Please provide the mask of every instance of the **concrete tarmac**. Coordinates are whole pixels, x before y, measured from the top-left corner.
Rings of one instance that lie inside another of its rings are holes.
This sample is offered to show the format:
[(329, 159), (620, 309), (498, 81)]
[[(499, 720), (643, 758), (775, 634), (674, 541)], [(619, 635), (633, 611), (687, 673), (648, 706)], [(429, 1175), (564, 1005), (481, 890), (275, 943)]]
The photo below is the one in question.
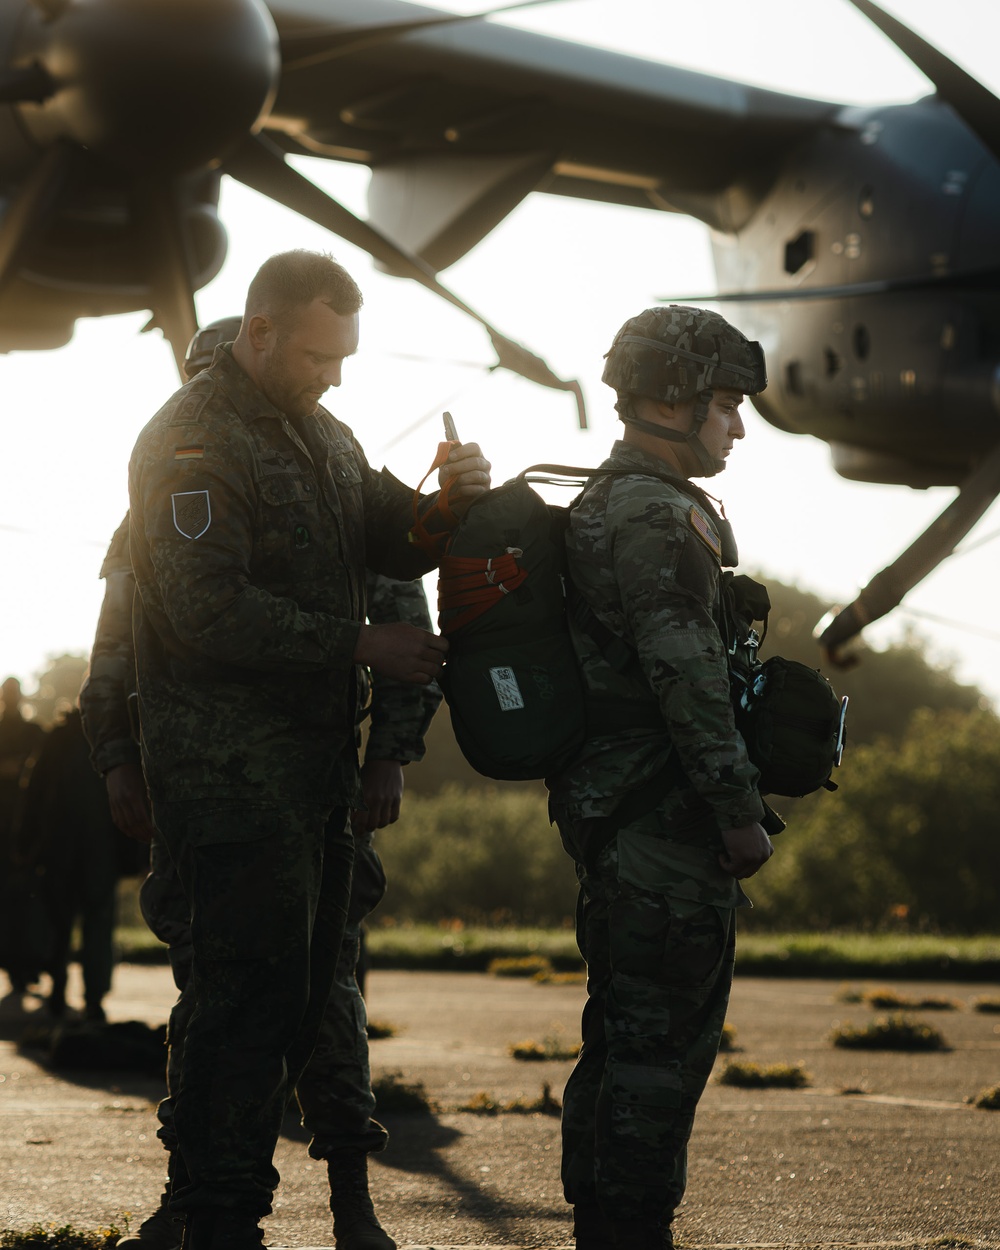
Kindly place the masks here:
[[(836, 1049), (827, 1038), (837, 1023), (870, 1021), (872, 1008), (842, 1002), (837, 982), (744, 978), (736, 984), (730, 1016), (741, 1061), (803, 1063), (812, 1081), (804, 1090), (749, 1090), (711, 1083), (700, 1106), (691, 1148), (689, 1189), (674, 1229), (682, 1247), (1000, 1246), (1000, 1114), (976, 1109), (966, 1100), (1000, 1081), (1000, 1016), (972, 1011), (970, 1001), (980, 995), (997, 997), (997, 986), (903, 982), (893, 987), (909, 997), (946, 997), (961, 1004), (957, 1010), (912, 1013), (941, 1029), (951, 1049), (942, 1052), (896, 1053)], [(572, 1245), (570, 1216), (559, 1187), (559, 1119), (541, 1114), (478, 1115), (462, 1108), (481, 1093), (494, 1101), (537, 1098), (545, 1081), (558, 1097), (572, 1064), (565, 1061), (519, 1062), (508, 1056), (508, 1045), (524, 1040), (575, 1042), (584, 993), (582, 985), (542, 985), (475, 974), (374, 972), (369, 981), (370, 1016), (395, 1028), (395, 1036), (372, 1042), (373, 1075), (421, 1083), (439, 1110), (427, 1116), (384, 1112), (392, 1137), (388, 1150), (371, 1161), (372, 1188), (383, 1223), (402, 1247), (559, 1247)], [(159, 1080), (119, 1073), (51, 1072), (17, 1042), (38, 1001), (6, 998), (0, 1006), (0, 1227), (22, 1230), (37, 1222), (88, 1228), (139, 1223), (159, 1200), (165, 1158), (155, 1135)], [(332, 1245), (324, 1166), (308, 1158), (302, 1132), (290, 1118), (275, 1158), (283, 1179), (264, 1233), (270, 1246), (319, 1247)], [(107, 1006), (110, 1019), (163, 1023), (174, 993), (167, 968), (121, 965)]]

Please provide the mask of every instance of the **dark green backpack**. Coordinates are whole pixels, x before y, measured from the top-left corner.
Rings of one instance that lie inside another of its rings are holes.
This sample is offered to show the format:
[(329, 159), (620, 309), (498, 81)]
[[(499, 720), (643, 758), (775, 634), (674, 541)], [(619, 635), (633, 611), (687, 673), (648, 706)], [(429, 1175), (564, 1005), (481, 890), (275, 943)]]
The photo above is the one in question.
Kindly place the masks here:
[(564, 536), (569, 509), (546, 504), (521, 474), (472, 504), (453, 536), (442, 563), (439, 584), (439, 623), (451, 646), (441, 680), (459, 745), (472, 768), (495, 779), (536, 779), (558, 771), (570, 761), (583, 742), (585, 727), (584, 689), (566, 623)]

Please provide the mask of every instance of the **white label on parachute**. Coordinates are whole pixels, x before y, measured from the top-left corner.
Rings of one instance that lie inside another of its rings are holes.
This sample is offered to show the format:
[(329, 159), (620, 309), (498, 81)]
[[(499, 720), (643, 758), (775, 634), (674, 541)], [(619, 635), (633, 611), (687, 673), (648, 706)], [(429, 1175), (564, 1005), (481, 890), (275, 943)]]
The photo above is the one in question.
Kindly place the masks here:
[(509, 667), (492, 667), (489, 672), (494, 685), (501, 711), (524, 709), (525, 706), (514, 671)]

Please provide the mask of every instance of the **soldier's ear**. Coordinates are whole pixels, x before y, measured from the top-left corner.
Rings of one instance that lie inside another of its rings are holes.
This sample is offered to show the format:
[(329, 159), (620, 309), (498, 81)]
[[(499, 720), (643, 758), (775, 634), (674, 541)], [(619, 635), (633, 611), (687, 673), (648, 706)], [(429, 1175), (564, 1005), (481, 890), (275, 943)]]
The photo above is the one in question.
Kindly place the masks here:
[(249, 318), (244, 324), (243, 328), (250, 346), (256, 351), (261, 351), (266, 348), (269, 335), (273, 328), (273, 321), (264, 314), (258, 314)]

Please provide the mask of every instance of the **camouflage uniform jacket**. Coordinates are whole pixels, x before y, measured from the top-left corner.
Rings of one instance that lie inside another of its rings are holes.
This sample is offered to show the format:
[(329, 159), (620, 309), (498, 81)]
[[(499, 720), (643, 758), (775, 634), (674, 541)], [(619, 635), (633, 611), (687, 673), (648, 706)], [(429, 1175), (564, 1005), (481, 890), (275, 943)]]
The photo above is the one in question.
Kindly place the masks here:
[(96, 771), (102, 775), (123, 764), (140, 765), (140, 753), (135, 734), (136, 727), (129, 715), (129, 700), (135, 693), (135, 668), (131, 618), (135, 584), (129, 553), (129, 518), (127, 514), (113, 536), (100, 573), (106, 588), (92, 650), (87, 678), (80, 692), (80, 706), (84, 730), (91, 747), (91, 760)]
[(244, 796), (354, 806), (361, 800), (354, 732), (357, 686), (353, 653), (366, 610), (365, 567), (403, 580), (425, 573), (433, 562), (407, 541), (413, 494), (389, 474), (372, 470), (349, 429), (323, 410), (300, 421), (289, 420), (257, 389), (223, 346), (211, 366), (175, 394), (139, 435), (130, 466), (131, 556), (137, 586), (134, 625), (144, 764), (152, 793), (172, 800)]
[[(757, 775), (734, 724), (724, 646), (717, 623), (720, 582), (720, 544), (713, 517), (682, 489), (650, 476), (594, 478), (573, 510), (566, 544), (571, 585), (602, 624), (627, 643), (617, 667), (606, 658), (607, 647), (586, 633), (586, 622), (571, 621), (573, 640), (590, 695), (613, 714), (616, 726), (594, 714), (583, 750), (565, 772), (549, 781), (554, 804), (572, 806), (582, 818), (609, 815), (624, 797), (668, 768), (673, 770), (668, 792), (659, 807), (667, 838), (715, 848), (721, 831), (759, 820), (764, 809), (756, 787)], [(602, 467), (671, 474), (664, 461), (619, 441)]]
[[(420, 761), (425, 753), (424, 736), (443, 697), (437, 683), (423, 686), (395, 681), (374, 672), (370, 677), (372, 688), (369, 729), (364, 758), (374, 760), (392, 760), (404, 763)], [(403, 622), (431, 631), (432, 625), (423, 586), (419, 580), (404, 582), (368, 573), (368, 621), (375, 625)]]

